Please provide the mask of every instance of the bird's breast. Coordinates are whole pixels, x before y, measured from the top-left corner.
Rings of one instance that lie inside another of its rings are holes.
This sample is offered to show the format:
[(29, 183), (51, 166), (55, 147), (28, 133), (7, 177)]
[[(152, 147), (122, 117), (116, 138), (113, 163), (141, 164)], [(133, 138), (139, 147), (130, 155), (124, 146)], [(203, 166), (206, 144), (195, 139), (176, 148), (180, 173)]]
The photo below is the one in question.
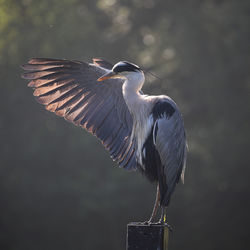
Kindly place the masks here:
[(123, 96), (125, 101), (133, 120), (133, 125), (131, 135), (131, 141), (135, 139), (136, 147), (136, 155), (137, 163), (143, 168), (144, 168), (142, 158), (142, 153), (143, 146), (145, 142), (149, 135), (153, 125), (153, 117), (151, 113), (151, 108), (152, 110), (151, 104), (146, 97), (147, 96), (142, 95), (137, 92), (132, 91), (124, 85), (123, 92)]
[(143, 146), (149, 135), (152, 129), (153, 123), (153, 118), (151, 114), (150, 116), (144, 117), (137, 117), (133, 128), (134, 132), (134, 137), (136, 140), (137, 147), (136, 156), (138, 164), (145, 170), (145, 168), (143, 162)]

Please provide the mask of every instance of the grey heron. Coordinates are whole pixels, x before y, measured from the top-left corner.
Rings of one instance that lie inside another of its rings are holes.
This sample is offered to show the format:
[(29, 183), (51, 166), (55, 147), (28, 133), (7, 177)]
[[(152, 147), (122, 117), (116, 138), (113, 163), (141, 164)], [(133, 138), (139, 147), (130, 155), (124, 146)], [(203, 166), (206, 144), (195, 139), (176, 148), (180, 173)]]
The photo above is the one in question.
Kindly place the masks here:
[(129, 170), (138, 170), (152, 182), (157, 182), (157, 191), (155, 203), (149, 223), (154, 221), (159, 207), (161, 207), (161, 216), (160, 223), (166, 223), (166, 209), (176, 185), (181, 178), (184, 182), (184, 177), (187, 149), (185, 131), (182, 116), (175, 102), (169, 97), (164, 95), (156, 96), (144, 95), (141, 90), (145, 80), (143, 70), (137, 65), (124, 61), (119, 62), (114, 65), (102, 59), (93, 59), (93, 63), (86, 63), (81, 61), (40, 58), (35, 58), (28, 61), (22, 68), (27, 71), (21, 77), (31, 80), (27, 86), (34, 88), (34, 95), (39, 103), (45, 105), (46, 109), (85, 129), (100, 139), (105, 148), (109, 151), (111, 158), (117, 162), (120, 167)]

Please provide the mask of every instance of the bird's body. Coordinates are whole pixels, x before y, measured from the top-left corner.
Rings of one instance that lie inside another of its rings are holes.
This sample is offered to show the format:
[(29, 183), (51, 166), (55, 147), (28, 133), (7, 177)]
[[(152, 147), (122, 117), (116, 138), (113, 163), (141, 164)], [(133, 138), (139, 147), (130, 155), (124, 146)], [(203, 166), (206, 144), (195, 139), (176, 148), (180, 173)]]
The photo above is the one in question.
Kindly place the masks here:
[[(185, 139), (185, 132), (183, 129), (183, 124), (177, 124), (181, 117), (177, 107), (173, 100), (166, 96), (146, 96), (139, 93), (137, 103), (133, 108), (128, 106), (133, 118), (133, 123), (132, 138), (135, 138), (136, 146), (136, 155), (137, 167), (150, 181), (159, 183), (161, 198), (160, 202), (162, 206), (167, 206), (170, 200), (170, 198), (176, 184), (179, 181), (182, 171), (184, 179), (184, 172), (185, 168), (184, 164), (185, 158), (185, 141), (177, 141), (179, 136)], [(168, 165), (163, 165), (164, 159)], [(168, 168), (168, 171), (165, 170), (161, 168)], [(184, 142), (184, 146), (180, 144)], [(165, 128), (168, 133), (165, 133)], [(172, 149), (174, 152), (170, 153)]]
[[(157, 202), (163, 207), (167, 207), (176, 184), (179, 182), (180, 176), (184, 177), (186, 154), (186, 143), (185, 132), (182, 118), (177, 106), (173, 100), (167, 96), (150, 96), (142, 94), (141, 89), (145, 80), (143, 72), (138, 66), (127, 62), (120, 62), (114, 65), (100, 59), (94, 59), (92, 64), (75, 61), (51, 59), (32, 59), (22, 67), (30, 72), (24, 73), (23, 77), (32, 80), (28, 85), (35, 88), (34, 94), (39, 102), (45, 105), (47, 109), (84, 128), (99, 138), (114, 160), (118, 162), (119, 166), (129, 170), (139, 170), (151, 181), (158, 183), (159, 190)], [(152, 220), (157, 210), (153, 210)]]

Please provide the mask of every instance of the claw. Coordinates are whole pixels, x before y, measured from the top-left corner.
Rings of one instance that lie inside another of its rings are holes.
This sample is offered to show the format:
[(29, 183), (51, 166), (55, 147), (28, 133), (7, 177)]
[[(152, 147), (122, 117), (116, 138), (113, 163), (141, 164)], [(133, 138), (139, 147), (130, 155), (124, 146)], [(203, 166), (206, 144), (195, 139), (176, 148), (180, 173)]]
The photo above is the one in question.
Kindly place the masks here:
[(161, 220), (156, 224), (158, 225), (162, 225), (166, 227), (168, 227), (168, 228), (170, 231), (171, 233), (173, 231), (173, 227), (166, 222)]
[(153, 222), (149, 220), (149, 221), (140, 222), (140, 224), (145, 225), (151, 226), (156, 225), (161, 225), (167, 227), (171, 233), (173, 231), (173, 227), (166, 222), (165, 222), (161, 220), (160, 220), (157, 222)]
[(148, 226), (152, 225), (156, 225), (158, 223), (152, 222), (150, 219), (149, 221), (141, 222), (141, 224), (146, 225), (150, 225)]

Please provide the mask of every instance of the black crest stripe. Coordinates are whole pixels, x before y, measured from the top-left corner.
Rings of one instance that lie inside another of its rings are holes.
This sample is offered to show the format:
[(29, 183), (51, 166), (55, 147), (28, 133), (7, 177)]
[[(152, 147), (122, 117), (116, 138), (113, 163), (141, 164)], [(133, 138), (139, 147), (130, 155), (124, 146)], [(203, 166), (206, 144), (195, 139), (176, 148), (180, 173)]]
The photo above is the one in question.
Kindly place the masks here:
[(122, 62), (121, 62), (115, 65), (113, 69), (114, 72), (117, 73), (126, 71), (131, 72), (135, 72), (140, 70), (141, 69), (137, 66), (131, 63), (125, 62), (126, 61)]

